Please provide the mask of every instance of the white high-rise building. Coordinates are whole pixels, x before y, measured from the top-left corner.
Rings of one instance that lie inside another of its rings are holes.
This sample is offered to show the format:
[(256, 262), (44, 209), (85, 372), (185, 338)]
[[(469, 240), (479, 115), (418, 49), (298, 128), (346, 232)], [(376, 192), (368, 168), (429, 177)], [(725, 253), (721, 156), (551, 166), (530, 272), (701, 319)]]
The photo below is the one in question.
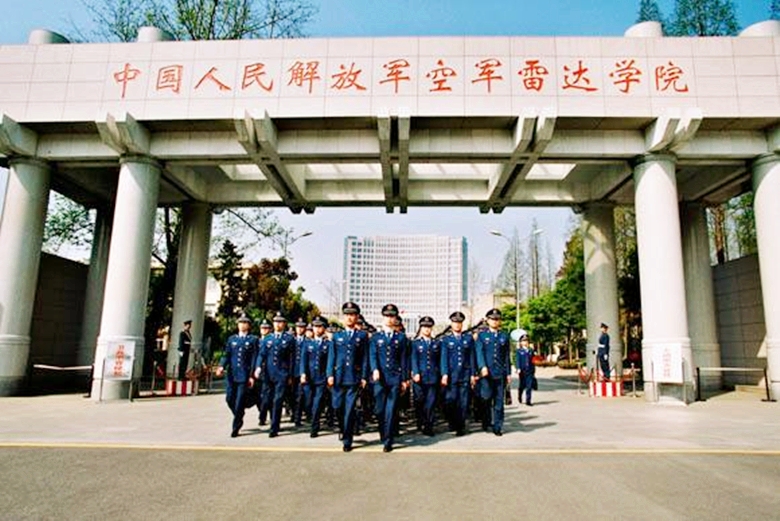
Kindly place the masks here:
[(445, 324), (453, 311), (462, 309), (467, 299), (467, 271), (468, 255), (466, 238), (423, 235), (402, 236), (346, 237), (344, 251), (344, 298), (358, 303), (368, 322), (378, 327), (382, 325), (381, 308), (388, 303), (395, 303), (401, 312), (406, 330), (412, 334), (416, 330), (419, 318), (426, 315), (433, 317), (438, 326)]

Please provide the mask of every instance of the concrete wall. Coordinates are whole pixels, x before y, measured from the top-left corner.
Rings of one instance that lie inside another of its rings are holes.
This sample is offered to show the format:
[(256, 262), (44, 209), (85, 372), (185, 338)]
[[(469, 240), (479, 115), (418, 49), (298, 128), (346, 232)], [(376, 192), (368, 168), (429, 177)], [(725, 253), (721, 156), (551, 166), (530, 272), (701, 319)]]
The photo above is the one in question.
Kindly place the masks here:
[(40, 269), (33, 312), (29, 366), (30, 376), (27, 392), (36, 393), (42, 392), (84, 390), (88, 389), (89, 373), (63, 373), (31, 369), (34, 364), (45, 364), (59, 366), (77, 366), (77, 354), (80, 338), (88, 269), (88, 265), (44, 253), (41, 257)]
[[(747, 367), (766, 368), (766, 354), (764, 342), (766, 333), (762, 300), (758, 260), (757, 255), (752, 255), (713, 267), (713, 274), (718, 324), (718, 333), (721, 350), (722, 363), (723, 367)], [(763, 377), (762, 373), (724, 373), (724, 385), (729, 386), (745, 384), (754, 385), (762, 381)]]

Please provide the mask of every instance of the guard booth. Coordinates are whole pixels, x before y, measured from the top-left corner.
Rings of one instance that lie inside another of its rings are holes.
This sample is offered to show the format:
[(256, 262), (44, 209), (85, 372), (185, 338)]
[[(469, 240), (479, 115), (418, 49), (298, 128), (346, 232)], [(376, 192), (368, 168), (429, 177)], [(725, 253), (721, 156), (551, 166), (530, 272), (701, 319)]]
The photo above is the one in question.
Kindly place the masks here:
[[(721, 364), (704, 208), (753, 188), (766, 335), (766, 353), (772, 391), (780, 394), (780, 209), (780, 91), (780, 22), (759, 23), (733, 38), (664, 38), (655, 22), (636, 25), (619, 38), (545, 37), (446, 37), (175, 42), (155, 28), (142, 28), (135, 43), (71, 44), (49, 32), (34, 31), (27, 45), (0, 46), (0, 162), (11, 169), (0, 230), (0, 393), (17, 393), (29, 360), (31, 313), (48, 194), (52, 188), (98, 211), (79, 358), (101, 366), (110, 342), (135, 343), (135, 374), (140, 374), (144, 318), (155, 210), (162, 205), (182, 207), (183, 228), (173, 325), (193, 317), (192, 337), (200, 339), (212, 210), (227, 206), (287, 207), (294, 212), (314, 213), (317, 207), (375, 206), (403, 213), (413, 206), (471, 206), (483, 213), (503, 211), (508, 206), (572, 206), (583, 214), (588, 330), (595, 331), (599, 322), (618, 324), (613, 212), (616, 205), (634, 205), (636, 210), (643, 319), (643, 366), (648, 367), (668, 348), (679, 354), (687, 370), (665, 382), (655, 370), (643, 372), (647, 399), (685, 401), (694, 396), (692, 367)], [(104, 399), (126, 395), (128, 382), (105, 381), (95, 372), (93, 389), (102, 385)], [(614, 338), (612, 360), (619, 360), (623, 346)]]

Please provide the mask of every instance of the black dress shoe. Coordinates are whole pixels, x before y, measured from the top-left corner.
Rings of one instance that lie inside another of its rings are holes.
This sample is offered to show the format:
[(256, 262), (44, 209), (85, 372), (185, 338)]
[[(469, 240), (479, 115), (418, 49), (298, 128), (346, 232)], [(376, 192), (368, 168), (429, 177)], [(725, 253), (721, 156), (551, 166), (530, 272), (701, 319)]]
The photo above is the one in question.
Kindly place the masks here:
[(267, 422), (265, 421), (267, 420), (259, 420), (258, 424), (262, 427), (263, 426), (265, 426)]
[(238, 437), (239, 433), (239, 431), (237, 430), (233, 430), (230, 435), (231, 438), (235, 438)]
[(278, 436), (278, 433), (276, 432), (270, 432), (269, 434), (269, 438), (274, 438)]
[(351, 452), (352, 450), (352, 446), (343, 446), (343, 452)]
[(318, 437), (318, 433), (316, 432), (311, 432), (310, 435), (311, 438), (316, 438)]
[(458, 430), (455, 435), (458, 437), (461, 437), (465, 435), (466, 434), (465, 430)]
[(494, 430), (494, 435), (499, 437), (503, 435), (502, 431), (500, 430), (496, 430), (495, 432)]
[(383, 448), (383, 452), (388, 453), (393, 451), (393, 447), (391, 446), (384, 446)]

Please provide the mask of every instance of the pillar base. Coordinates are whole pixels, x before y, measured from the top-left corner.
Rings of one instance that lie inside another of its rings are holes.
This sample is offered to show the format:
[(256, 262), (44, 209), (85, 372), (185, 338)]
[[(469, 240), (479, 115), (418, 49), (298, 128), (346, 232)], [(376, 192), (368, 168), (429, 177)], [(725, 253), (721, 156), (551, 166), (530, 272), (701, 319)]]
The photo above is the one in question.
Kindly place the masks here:
[(130, 381), (103, 379), (103, 367), (108, 344), (115, 342), (136, 343), (133, 352), (133, 386), (137, 393), (137, 385), (140, 379), (144, 354), (144, 337), (122, 336), (111, 336), (99, 337), (97, 345), (91, 392), (90, 396), (93, 401), (104, 401), (130, 399)]
[(5, 334), (0, 336), (0, 396), (10, 396), (18, 394), (26, 377), (30, 345), (30, 336)]

